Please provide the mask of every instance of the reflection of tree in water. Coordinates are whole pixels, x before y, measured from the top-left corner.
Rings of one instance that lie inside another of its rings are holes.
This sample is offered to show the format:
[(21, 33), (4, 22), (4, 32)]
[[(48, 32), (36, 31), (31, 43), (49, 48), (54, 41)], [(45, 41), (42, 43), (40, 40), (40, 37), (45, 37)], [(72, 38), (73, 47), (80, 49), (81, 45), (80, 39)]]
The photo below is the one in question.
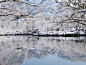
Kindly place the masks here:
[(86, 43), (86, 40), (82, 39), (84, 40), (75, 40), (76, 43)]
[[(20, 36), (22, 37), (14, 37), (11, 39), (10, 37), (6, 39), (6, 41), (3, 40), (3, 37), (1, 37), (2, 39), (0, 43), (1, 43), (0, 46), (2, 47), (0, 47), (2, 50), (0, 52), (0, 56), (3, 56), (0, 58), (0, 62), (4, 65), (18, 65), (27, 60), (28, 59), (35, 57), (36, 58), (42, 59), (48, 55), (50, 54), (55, 55), (62, 58), (68, 60), (77, 62), (75, 61), (81, 61), (86, 62), (86, 51), (85, 53), (86, 49), (85, 50), (86, 46), (86, 43), (85, 45), (86, 39), (86, 38), (83, 37), (79, 38), (70, 38), (72, 37), (68, 38), (67, 37), (65, 38), (62, 37), (58, 38), (57, 37), (55, 38), (51, 37), (47, 38), (46, 37), (37, 39), (26, 37)], [(77, 42), (74, 40), (83, 41), (81, 42)], [(3, 53), (5, 49), (6, 50), (7, 50), (5, 54)], [(4, 47), (2, 43), (2, 42), (4, 42)], [(17, 43), (19, 44), (17, 47)]]

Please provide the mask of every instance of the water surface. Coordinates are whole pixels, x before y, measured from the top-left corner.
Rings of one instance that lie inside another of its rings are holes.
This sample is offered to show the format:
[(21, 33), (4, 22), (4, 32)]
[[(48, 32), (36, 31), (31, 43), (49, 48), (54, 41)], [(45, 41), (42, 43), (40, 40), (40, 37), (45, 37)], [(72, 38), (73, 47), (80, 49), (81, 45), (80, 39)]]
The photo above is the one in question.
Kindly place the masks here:
[(1, 37), (0, 38), (0, 64), (3, 65), (86, 65), (86, 39), (85, 37), (80, 37), (74, 38), (76, 37), (40, 37), (24, 36), (6, 36), (8, 37), (3, 36)]

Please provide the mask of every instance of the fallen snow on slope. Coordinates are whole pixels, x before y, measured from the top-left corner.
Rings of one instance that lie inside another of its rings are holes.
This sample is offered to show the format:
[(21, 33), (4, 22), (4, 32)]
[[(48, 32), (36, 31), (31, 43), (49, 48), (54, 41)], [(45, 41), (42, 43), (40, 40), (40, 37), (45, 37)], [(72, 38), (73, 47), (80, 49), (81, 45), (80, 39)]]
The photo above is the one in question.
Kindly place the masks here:
[[(72, 8), (67, 6), (66, 4), (53, 7), (49, 7), (37, 6), (38, 7), (31, 6), (27, 4), (20, 2), (14, 2), (6, 1), (8, 2), (4, 2), (0, 3), (0, 34), (4, 34), (9, 33), (7, 34), (11, 33), (11, 34), (15, 33), (13, 34), (18, 33), (27, 33), (33, 30), (36, 30), (37, 29), (41, 31), (42, 32), (48, 33), (50, 34), (57, 33), (59, 31), (76, 31), (78, 29), (83, 29), (85, 31), (86, 28), (85, 25), (82, 24), (86, 24), (86, 22), (84, 21), (80, 21), (80, 23), (76, 23), (78, 22), (75, 20), (69, 19), (72, 18), (77, 19), (81, 19), (81, 15), (82, 17), (83, 13), (78, 13), (77, 10), (73, 10)], [(75, 17), (71, 16), (74, 14)], [(84, 16), (86, 16), (85, 13)], [(83, 32), (82, 30), (81, 34)]]

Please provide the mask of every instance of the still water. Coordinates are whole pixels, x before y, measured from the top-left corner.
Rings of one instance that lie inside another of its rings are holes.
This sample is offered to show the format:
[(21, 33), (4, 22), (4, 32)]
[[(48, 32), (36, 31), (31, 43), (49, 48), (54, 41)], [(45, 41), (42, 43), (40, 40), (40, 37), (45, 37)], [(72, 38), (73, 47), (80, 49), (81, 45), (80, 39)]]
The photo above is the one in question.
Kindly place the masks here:
[(77, 38), (73, 37), (40, 37), (24, 36), (1, 36), (0, 39), (0, 65), (86, 65), (86, 38), (84, 37), (75, 37)]

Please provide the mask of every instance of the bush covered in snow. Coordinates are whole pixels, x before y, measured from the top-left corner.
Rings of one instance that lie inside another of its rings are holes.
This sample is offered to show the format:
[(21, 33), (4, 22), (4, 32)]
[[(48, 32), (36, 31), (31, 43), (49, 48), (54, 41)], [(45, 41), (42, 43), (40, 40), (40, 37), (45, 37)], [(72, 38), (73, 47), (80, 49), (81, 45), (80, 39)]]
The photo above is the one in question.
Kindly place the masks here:
[[(75, 7), (77, 6), (73, 3), (76, 1), (71, 2), (73, 1), (69, 0), (68, 3), (64, 2), (60, 2), (60, 4), (57, 4), (59, 5), (52, 7), (54, 6), (46, 7), (41, 5), (35, 6), (33, 5), (32, 7), (29, 3), (28, 5), (27, 2), (16, 1), (12, 1), (0, 2), (0, 34), (8, 34), (6, 33), (10, 34), (8, 33), (12, 34), (15, 33), (13, 34), (18, 33), (26, 33), (31, 31), (34, 30), (38, 29), (39, 30), (42, 32), (51, 33), (51, 31), (53, 35), (54, 31), (56, 33), (59, 31), (81, 31), (86, 32), (86, 14), (85, 14), (86, 12), (85, 5), (82, 1), (77, 4), (79, 6)], [(69, 2), (69, 4), (72, 3), (72, 5), (68, 5)], [(73, 5), (75, 6), (72, 6)]]

